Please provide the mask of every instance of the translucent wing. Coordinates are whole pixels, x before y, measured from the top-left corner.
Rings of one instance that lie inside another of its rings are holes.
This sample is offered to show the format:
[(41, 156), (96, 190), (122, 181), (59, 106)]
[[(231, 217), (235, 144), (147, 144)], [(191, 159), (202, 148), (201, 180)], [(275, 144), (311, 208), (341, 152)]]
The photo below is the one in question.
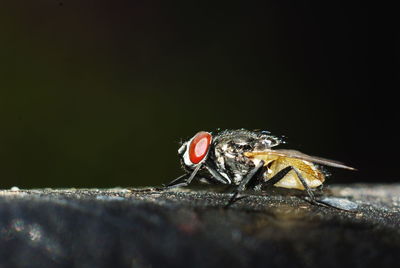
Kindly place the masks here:
[(303, 160), (328, 166), (339, 168), (352, 170), (356, 170), (357, 169), (347, 166), (340, 162), (333, 160), (308, 155), (296, 150), (283, 149), (280, 149), (276, 150), (263, 150), (263, 151), (247, 153), (246, 155), (250, 156), (263, 155), (274, 155), (284, 157), (294, 158)]

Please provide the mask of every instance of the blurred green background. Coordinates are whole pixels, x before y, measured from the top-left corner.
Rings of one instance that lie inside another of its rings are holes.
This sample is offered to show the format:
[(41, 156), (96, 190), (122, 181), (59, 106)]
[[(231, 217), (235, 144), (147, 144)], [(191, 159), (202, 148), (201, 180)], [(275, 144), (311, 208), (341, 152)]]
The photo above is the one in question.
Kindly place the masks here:
[(102, 187), (160, 185), (182, 174), (176, 153), (180, 141), (189, 138), (198, 131), (232, 128), (264, 129), (287, 137), (288, 146), (310, 154), (341, 160), (360, 169), (357, 173), (333, 170), (332, 182), (380, 181), (397, 181), (393, 151), (381, 145), (395, 141), (390, 125), (392, 113), (391, 99), (380, 90), (391, 88), (393, 58), (387, 46), (393, 46), (391, 28), (382, 27), (386, 22), (376, 18), (376, 12), (360, 2), (343, 3), (337, 2), (324, 3), (305, 1), (280, 2), (273, 1), (232, 3), (228, 2), (113, 1), (36, 0), (32, 1), (1, 1), (0, 6), (0, 177), (0, 188), (77, 187)]

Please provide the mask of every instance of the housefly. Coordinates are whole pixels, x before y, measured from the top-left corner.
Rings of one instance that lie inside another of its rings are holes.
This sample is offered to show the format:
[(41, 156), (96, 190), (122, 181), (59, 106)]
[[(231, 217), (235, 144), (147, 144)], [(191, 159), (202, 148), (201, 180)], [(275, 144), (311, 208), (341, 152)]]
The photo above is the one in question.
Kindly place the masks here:
[(229, 204), (233, 203), (241, 192), (248, 189), (260, 190), (268, 186), (302, 190), (306, 191), (312, 203), (323, 203), (316, 201), (312, 190), (322, 185), (325, 180), (325, 175), (317, 165), (322, 165), (351, 170), (355, 169), (339, 162), (319, 157), (311, 156), (295, 150), (277, 149), (272, 149), (284, 142), (282, 140), (266, 131), (251, 131), (241, 129), (237, 130), (227, 130), (216, 133), (202, 131), (197, 133), (189, 140), (183, 143), (178, 151), (185, 174), (169, 183), (165, 188), (173, 188), (189, 185), (196, 178), (200, 178), (204, 182), (231, 185), (235, 187), (234, 194)]

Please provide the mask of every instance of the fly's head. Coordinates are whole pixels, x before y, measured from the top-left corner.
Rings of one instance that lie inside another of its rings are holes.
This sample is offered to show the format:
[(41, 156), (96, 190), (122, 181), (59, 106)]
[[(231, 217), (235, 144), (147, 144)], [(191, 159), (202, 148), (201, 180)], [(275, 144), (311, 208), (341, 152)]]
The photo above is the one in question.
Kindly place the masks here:
[(199, 165), (206, 161), (209, 156), (209, 153), (212, 141), (212, 136), (210, 132), (201, 131), (196, 134), (188, 141), (183, 143), (181, 147), (179, 148), (178, 153), (180, 157), (183, 168), (188, 171), (195, 169)]

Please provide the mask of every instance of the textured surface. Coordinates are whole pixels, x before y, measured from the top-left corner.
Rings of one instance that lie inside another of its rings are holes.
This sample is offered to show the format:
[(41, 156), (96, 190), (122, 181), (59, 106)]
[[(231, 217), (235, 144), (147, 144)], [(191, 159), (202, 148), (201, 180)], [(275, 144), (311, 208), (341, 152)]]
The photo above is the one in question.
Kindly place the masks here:
[(400, 185), (361, 185), (341, 186), (332, 186), (323, 194), (344, 198), (356, 202), (359, 206), (356, 212), (346, 212), (331, 208), (318, 207), (310, 204), (299, 197), (274, 192), (263, 195), (250, 195), (238, 201), (230, 209), (222, 209), (231, 195), (214, 191), (184, 189), (162, 192), (152, 189), (143, 190), (135, 189), (77, 189), (55, 190), (50, 189), (28, 190), (0, 190), (0, 267), (185, 267), (221, 267), (226, 264), (235, 267), (334, 267), (341, 265), (356, 267), (393, 267), (400, 262), (400, 193)]

